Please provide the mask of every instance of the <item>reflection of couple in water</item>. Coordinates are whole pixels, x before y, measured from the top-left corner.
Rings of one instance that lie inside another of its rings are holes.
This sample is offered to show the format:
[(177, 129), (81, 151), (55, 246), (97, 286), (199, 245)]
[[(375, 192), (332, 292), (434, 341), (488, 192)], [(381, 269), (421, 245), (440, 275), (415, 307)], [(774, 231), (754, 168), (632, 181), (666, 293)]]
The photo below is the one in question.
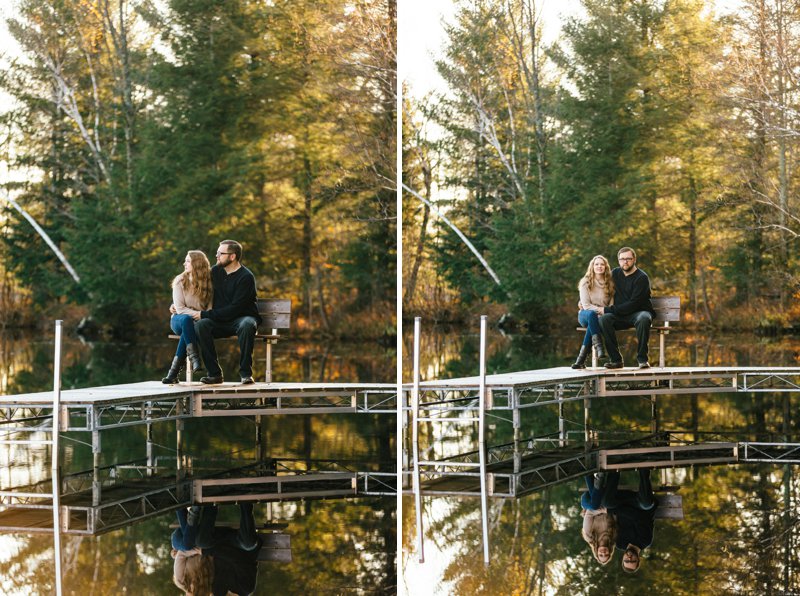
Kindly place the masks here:
[(641, 551), (652, 545), (655, 511), (657, 506), (650, 479), (649, 469), (639, 469), (639, 491), (618, 489), (620, 474), (616, 471), (586, 476), (588, 491), (581, 496), (582, 513), (584, 517), (582, 536), (589, 545), (596, 560), (604, 565), (611, 561), (615, 547), (623, 550), (622, 567), (626, 572), (635, 573), (639, 568)]
[(192, 506), (188, 511), (184, 508), (177, 510), (179, 526), (171, 536), (171, 554), (174, 560), (173, 581), (177, 587), (194, 596), (224, 596), (231, 593), (243, 596), (250, 594), (256, 589), (258, 555), (262, 542), (256, 531), (252, 503), (240, 503), (240, 520), (238, 530), (230, 527), (216, 527), (217, 506)]

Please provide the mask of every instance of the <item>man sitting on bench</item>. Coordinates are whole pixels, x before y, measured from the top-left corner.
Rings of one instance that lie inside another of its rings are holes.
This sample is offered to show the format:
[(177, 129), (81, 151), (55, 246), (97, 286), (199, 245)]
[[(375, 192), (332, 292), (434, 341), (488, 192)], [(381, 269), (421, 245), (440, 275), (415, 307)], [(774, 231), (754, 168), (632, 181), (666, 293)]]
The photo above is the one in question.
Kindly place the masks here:
[(604, 366), (610, 369), (623, 368), (623, 361), (619, 348), (615, 330), (636, 327), (638, 346), (637, 360), (639, 369), (645, 369), (650, 367), (648, 360), (648, 345), (651, 323), (655, 312), (652, 305), (650, 283), (648, 275), (636, 266), (636, 253), (631, 247), (623, 247), (618, 252), (618, 259), (620, 266), (611, 271), (615, 289), (613, 305), (602, 307), (602, 314), (598, 320), (607, 351), (609, 360)]
[(253, 384), (252, 368), (254, 340), (261, 317), (258, 313), (255, 278), (252, 272), (241, 264), (242, 252), (241, 244), (233, 240), (224, 240), (220, 244), (216, 254), (217, 263), (211, 268), (211, 276), (213, 287), (213, 303), (211, 309), (202, 311), (196, 316), (195, 329), (201, 353), (208, 375), (200, 379), (203, 384), (218, 384), (223, 382), (223, 373), (219, 364), (214, 342), (215, 338), (237, 336), (240, 350), (240, 378), (242, 384)]

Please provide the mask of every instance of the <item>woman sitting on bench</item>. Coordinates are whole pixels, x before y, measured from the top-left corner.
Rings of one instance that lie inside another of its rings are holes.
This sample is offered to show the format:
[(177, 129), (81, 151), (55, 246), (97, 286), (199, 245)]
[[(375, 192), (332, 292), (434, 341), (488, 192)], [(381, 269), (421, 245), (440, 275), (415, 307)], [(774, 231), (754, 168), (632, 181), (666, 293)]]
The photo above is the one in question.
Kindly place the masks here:
[(611, 269), (609, 263), (603, 255), (596, 255), (590, 262), (586, 272), (579, 282), (578, 287), (580, 297), (578, 319), (580, 325), (587, 328), (582, 345), (572, 369), (586, 369), (585, 361), (593, 346), (597, 351), (598, 358), (605, 358), (605, 354), (599, 326), (598, 317), (602, 308), (611, 304), (614, 294), (614, 284), (611, 277)]
[(206, 256), (202, 251), (190, 250), (184, 259), (184, 272), (175, 277), (172, 283), (173, 303), (175, 311), (170, 320), (171, 330), (181, 336), (172, 363), (161, 383), (168, 384), (177, 383), (182, 362), (188, 355), (193, 373), (198, 371), (202, 366), (197, 347), (197, 341), (194, 325), (194, 314), (210, 308), (213, 293), (210, 272), (210, 264)]

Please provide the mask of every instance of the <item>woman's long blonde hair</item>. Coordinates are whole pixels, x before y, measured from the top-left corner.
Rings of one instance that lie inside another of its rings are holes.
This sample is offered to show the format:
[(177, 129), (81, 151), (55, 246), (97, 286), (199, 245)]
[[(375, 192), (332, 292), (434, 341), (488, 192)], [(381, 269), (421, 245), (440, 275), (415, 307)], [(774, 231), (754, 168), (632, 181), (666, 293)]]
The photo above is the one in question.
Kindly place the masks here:
[(611, 273), (611, 268), (608, 260), (602, 255), (595, 255), (590, 261), (585, 274), (578, 283), (578, 290), (585, 282), (589, 291), (594, 289), (597, 278), (593, 269), (595, 261), (598, 259), (602, 260), (605, 265), (605, 271), (602, 277), (602, 282), (604, 286), (606, 301), (609, 304), (614, 294), (614, 285)]
[(173, 287), (179, 285), (183, 288), (184, 292), (190, 293), (198, 297), (202, 305), (210, 305), (213, 291), (210, 274), (210, 264), (208, 259), (202, 251), (194, 250), (190, 250), (187, 254), (191, 262), (191, 267), (190, 271), (182, 273), (175, 277), (172, 284)]
[[(606, 516), (607, 522), (607, 529), (599, 535), (592, 534), (587, 541), (594, 557), (600, 565), (607, 565), (613, 558), (617, 534), (617, 525), (615, 517), (607, 512), (603, 514), (597, 514)], [(602, 537), (607, 537), (609, 548), (609, 558), (605, 562), (601, 561), (598, 555), (598, 549), (601, 544)]]
[(183, 590), (188, 594), (195, 596), (210, 596), (213, 594), (214, 562), (213, 556), (207, 555), (189, 557), (186, 560), (185, 572), (182, 585), (173, 578), (175, 585)]

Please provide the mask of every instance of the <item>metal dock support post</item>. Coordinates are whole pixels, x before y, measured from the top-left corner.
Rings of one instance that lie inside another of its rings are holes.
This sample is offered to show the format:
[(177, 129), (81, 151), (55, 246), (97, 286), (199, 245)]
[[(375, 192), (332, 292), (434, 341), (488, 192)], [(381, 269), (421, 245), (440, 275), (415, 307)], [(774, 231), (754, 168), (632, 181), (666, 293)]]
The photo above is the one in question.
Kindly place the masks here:
[(563, 384), (557, 384), (554, 389), (555, 396), (557, 400), (558, 406), (559, 436), (559, 446), (564, 448), (567, 444), (567, 437), (566, 422), (564, 410), (564, 388)]
[(481, 505), (482, 531), (484, 562), (488, 567), (489, 561), (489, 539), (488, 516), (487, 471), (486, 452), (485, 429), (486, 385), (486, 334), (487, 316), (482, 314), (480, 324), (480, 357), (479, 390), (479, 438)]
[(155, 473), (156, 461), (155, 457), (153, 433), (152, 410), (152, 402), (147, 402), (144, 404), (143, 415), (147, 421), (146, 424), (146, 462), (147, 467), (146, 476), (151, 478)]
[[(518, 394), (517, 390), (512, 388), (509, 392), (509, 397), (511, 402), (512, 412), (512, 420), (514, 447), (513, 471), (517, 475), (521, 470), (522, 457), (519, 448), (519, 443), (521, 440), (521, 428), (520, 411), (518, 401)], [(517, 479), (517, 483), (519, 483), (519, 479)]]
[(414, 468), (413, 481), (413, 489), (415, 501), (415, 506), (417, 537), (417, 547), (420, 563), (424, 563), (424, 539), (422, 523), (420, 474), (419, 463), (419, 412), (420, 390), (420, 339), (421, 317), (415, 317), (414, 324), (413, 369), (413, 377), (412, 410), (413, 414), (412, 429), (412, 447)]
[(53, 395), (52, 445), (51, 452), (52, 498), (54, 547), (55, 577), (56, 595), (60, 596), (62, 592), (61, 561), (62, 557), (61, 540), (60, 498), (59, 447), (61, 380), (62, 332), (62, 321), (57, 319), (55, 329), (54, 380)]
[[(270, 340), (266, 340), (265, 357), (265, 383), (272, 383), (272, 343)], [(271, 332), (272, 335), (278, 335), (278, 329), (272, 329)]]
[[(183, 485), (182, 481), (185, 477), (185, 473), (183, 457), (183, 445), (184, 423), (182, 416), (184, 412), (184, 400), (178, 400), (176, 407), (176, 412), (178, 416), (175, 422), (176, 440), (176, 480), (177, 490), (176, 492), (178, 499), (184, 499), (184, 494)], [(188, 410), (191, 411), (191, 405)]]

